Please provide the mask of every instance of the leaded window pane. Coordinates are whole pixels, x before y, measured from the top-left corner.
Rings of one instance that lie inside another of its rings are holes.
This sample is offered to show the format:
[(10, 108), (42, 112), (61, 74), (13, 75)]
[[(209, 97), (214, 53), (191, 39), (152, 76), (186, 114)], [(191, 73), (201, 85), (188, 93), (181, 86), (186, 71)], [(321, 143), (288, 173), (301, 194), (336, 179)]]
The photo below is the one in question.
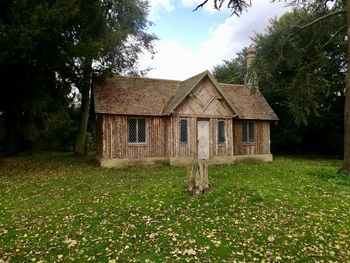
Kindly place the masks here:
[(145, 119), (137, 119), (138, 123), (138, 142), (141, 143), (145, 143), (146, 141), (146, 124)]
[(184, 143), (184, 144), (188, 143), (188, 123), (187, 119), (180, 119), (180, 143)]
[(131, 143), (146, 143), (146, 120), (143, 118), (131, 118), (129, 119), (128, 120), (128, 142)]
[(225, 144), (226, 140), (225, 123), (225, 121), (223, 120), (219, 120), (218, 123), (218, 143), (221, 144)]
[(242, 125), (242, 142), (248, 144), (254, 143), (254, 122), (243, 122)]
[(244, 143), (248, 143), (248, 133), (247, 124), (248, 124), (247, 122), (243, 122), (242, 125), (242, 142)]
[(249, 143), (254, 143), (254, 124), (253, 122), (249, 122)]
[(128, 119), (128, 142), (132, 143), (136, 143), (137, 141), (137, 119)]

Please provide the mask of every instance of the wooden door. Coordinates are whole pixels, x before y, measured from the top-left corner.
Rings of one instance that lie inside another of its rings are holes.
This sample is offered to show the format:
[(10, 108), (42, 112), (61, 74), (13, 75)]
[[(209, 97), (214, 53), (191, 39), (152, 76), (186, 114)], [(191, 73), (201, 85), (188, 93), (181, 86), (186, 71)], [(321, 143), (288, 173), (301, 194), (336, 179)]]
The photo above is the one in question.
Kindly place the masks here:
[(201, 121), (197, 121), (197, 134), (198, 154), (198, 159), (203, 160), (209, 159), (210, 141), (210, 139), (209, 134), (210, 136), (209, 129), (209, 121), (205, 120), (199, 120)]

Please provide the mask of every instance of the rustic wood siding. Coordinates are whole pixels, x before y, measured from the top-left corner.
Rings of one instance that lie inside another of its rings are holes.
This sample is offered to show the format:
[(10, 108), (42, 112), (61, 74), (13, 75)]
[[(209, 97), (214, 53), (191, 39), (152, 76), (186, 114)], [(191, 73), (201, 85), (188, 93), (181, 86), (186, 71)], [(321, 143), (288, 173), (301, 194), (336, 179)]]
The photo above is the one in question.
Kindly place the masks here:
[(232, 111), (227, 103), (223, 98), (214, 85), (207, 77), (206, 79), (202, 80), (192, 92), (179, 106), (175, 111), (174, 115), (181, 116), (187, 116), (210, 117), (232, 117), (234, 113)]
[(196, 137), (197, 131), (197, 127), (196, 118), (192, 117), (185, 117), (188, 121), (188, 144), (181, 144), (179, 138), (179, 124), (181, 117), (177, 116), (173, 116), (168, 118), (167, 123), (167, 138), (166, 142), (167, 146), (167, 157), (194, 157), (196, 153), (197, 138)]
[[(181, 144), (179, 140), (179, 126), (180, 116), (162, 117), (146, 117), (147, 140), (147, 144), (130, 144), (127, 139), (128, 133), (127, 116), (101, 114), (97, 114), (97, 152), (98, 156), (105, 159), (126, 158), (161, 157), (192, 157), (197, 156), (197, 117), (186, 117), (188, 121), (188, 144)], [(210, 158), (217, 156), (247, 155), (264, 154), (270, 154), (270, 125), (269, 121), (254, 121), (254, 144), (242, 144), (242, 120), (225, 119), (226, 127), (226, 143), (223, 145), (219, 145), (217, 135), (219, 118), (209, 118), (210, 132)]]
[(102, 114), (96, 114), (96, 150), (97, 156), (101, 158), (103, 155), (103, 136), (104, 136), (103, 132), (103, 128), (102, 123), (104, 115)]
[(102, 140), (99, 142), (98, 151), (100, 151), (100, 156), (105, 159), (124, 158), (160, 157), (166, 156), (166, 119), (163, 117), (145, 117), (146, 121), (146, 144), (132, 144), (128, 143), (128, 129), (127, 122), (128, 118), (127, 116), (113, 115), (108, 115), (106, 114), (99, 117), (98, 123), (101, 127), (100, 131)]
[(212, 148), (212, 152), (211, 156), (230, 156), (234, 155), (233, 136), (233, 132), (232, 119), (225, 119), (226, 140), (226, 144), (218, 144), (218, 120), (224, 120), (219, 118), (214, 118), (212, 119), (211, 120), (211, 126)]
[(254, 123), (254, 144), (242, 144), (242, 123), (245, 121), (237, 120), (233, 120), (233, 127), (234, 149), (235, 155), (245, 155), (266, 154), (270, 154), (270, 125), (269, 121), (250, 121)]
[[(179, 140), (179, 122), (182, 117), (176, 116), (172, 116), (167, 121), (167, 153), (169, 157), (192, 157), (197, 156), (197, 117), (186, 117), (188, 120), (189, 129), (188, 140), (188, 144), (181, 144)], [(226, 119), (226, 144), (222, 145), (219, 145), (217, 139), (217, 128), (218, 118), (209, 118), (210, 134), (210, 157), (217, 156), (232, 156), (234, 153), (233, 140), (232, 123), (232, 119)]]

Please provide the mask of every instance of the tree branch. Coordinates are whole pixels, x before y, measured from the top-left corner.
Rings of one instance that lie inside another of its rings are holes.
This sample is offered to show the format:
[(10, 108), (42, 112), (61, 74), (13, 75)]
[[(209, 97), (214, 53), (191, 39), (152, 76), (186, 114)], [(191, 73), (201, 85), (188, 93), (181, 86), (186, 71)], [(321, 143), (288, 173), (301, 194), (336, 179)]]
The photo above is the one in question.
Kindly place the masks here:
[(333, 16), (346, 13), (346, 10), (344, 9), (340, 10), (339, 10), (328, 14), (320, 17), (301, 27), (300, 26), (298, 27), (301, 31), (302, 30), (315, 24), (332, 16)]
[(323, 50), (330, 42), (331, 44), (331, 42), (334, 38), (336, 36), (344, 29), (348, 26), (346, 24), (344, 25), (336, 31), (326, 43), (322, 45), (321, 49), (319, 50)]
[(320, 54), (323, 49), (329, 44), (330, 44), (333, 39), (344, 29), (348, 26), (346, 24), (341, 27), (331, 36), (327, 42), (323, 44), (321, 48), (320, 48), (316, 54), (311, 60), (308, 64), (307, 66), (311, 65), (316, 59)]
[(193, 11), (193, 12), (204, 6), (209, 0), (205, 0), (205, 1), (197, 6)]

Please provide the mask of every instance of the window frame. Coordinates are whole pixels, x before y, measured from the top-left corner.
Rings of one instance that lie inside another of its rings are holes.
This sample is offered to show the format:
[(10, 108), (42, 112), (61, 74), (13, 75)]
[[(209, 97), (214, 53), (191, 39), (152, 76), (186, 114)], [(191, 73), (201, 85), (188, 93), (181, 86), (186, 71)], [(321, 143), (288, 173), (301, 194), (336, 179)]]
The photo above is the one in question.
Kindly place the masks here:
[[(255, 130), (255, 122), (251, 121), (245, 121), (243, 122), (242, 123), (242, 143), (245, 145), (254, 145), (256, 143), (255, 136), (256, 131)], [(250, 141), (250, 125), (252, 125), (253, 133), (253, 141)], [(246, 134), (247, 141), (244, 141), (244, 130), (243, 126), (246, 126), (247, 136)]]
[[(180, 118), (179, 121), (179, 144), (182, 145), (188, 145), (189, 143), (189, 123), (188, 118)], [(181, 121), (182, 121), (185, 120), (186, 122), (187, 129), (186, 131), (187, 135), (186, 138), (187, 136), (187, 140), (186, 142), (182, 142), (181, 139)]]
[[(146, 145), (148, 142), (148, 131), (147, 118), (143, 117), (128, 117), (127, 122), (127, 140), (128, 144), (135, 145)], [(130, 131), (129, 120), (130, 120), (132, 119), (136, 120), (136, 142), (130, 142)], [(145, 121), (145, 141), (143, 142), (139, 142), (139, 135), (138, 131), (139, 121), (141, 119)]]
[[(224, 119), (218, 119), (217, 122), (217, 144), (220, 146), (225, 146), (227, 143), (227, 130), (226, 126), (227, 128), (226, 120)], [(224, 142), (220, 142), (219, 137), (220, 139), (220, 133), (219, 135), (220, 128), (219, 130), (220, 124), (221, 123), (223, 123), (224, 127)]]

